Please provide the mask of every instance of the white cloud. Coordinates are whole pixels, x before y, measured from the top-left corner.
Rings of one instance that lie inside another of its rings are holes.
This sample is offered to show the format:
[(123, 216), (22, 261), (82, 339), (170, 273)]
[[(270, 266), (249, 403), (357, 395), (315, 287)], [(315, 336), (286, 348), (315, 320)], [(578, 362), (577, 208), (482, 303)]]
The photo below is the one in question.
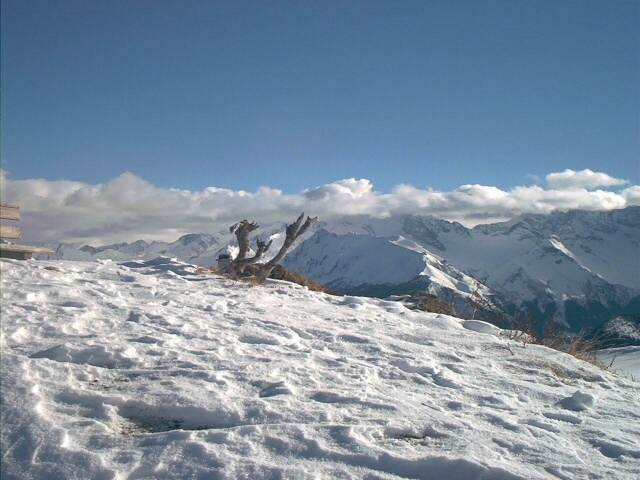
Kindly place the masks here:
[(621, 191), (620, 194), (625, 200), (628, 205), (640, 205), (640, 186), (636, 185)]
[(591, 189), (599, 187), (605, 187), (625, 185), (629, 183), (628, 181), (615, 178), (605, 173), (599, 172), (594, 172), (589, 169), (578, 171), (568, 169), (563, 172), (556, 173), (552, 173), (546, 176), (546, 181), (550, 188), (559, 190), (570, 189), (578, 189), (582, 188)]
[(357, 180), (353, 178), (348, 179), (343, 179), (331, 184), (324, 185), (304, 192), (304, 195), (311, 200), (325, 199), (323, 198), (338, 196), (346, 196), (352, 198), (362, 198), (372, 193), (373, 186), (368, 179)]
[(418, 189), (410, 185), (399, 185), (390, 193), (377, 193), (368, 179), (344, 179), (291, 195), (268, 187), (261, 187), (256, 192), (236, 191), (214, 187), (195, 192), (184, 190), (160, 188), (130, 173), (125, 173), (107, 183), (95, 185), (80, 182), (37, 179), (13, 181), (1, 171), (2, 201), (20, 204), (23, 214), (21, 224), (25, 240), (51, 242), (63, 241), (84, 242), (96, 245), (118, 241), (132, 241), (138, 239), (173, 241), (183, 234), (198, 232), (215, 233), (244, 218), (264, 224), (278, 221), (291, 222), (303, 211), (326, 220), (347, 215), (367, 215), (380, 218), (395, 214), (424, 214), (458, 221), (469, 226), (509, 219), (520, 213), (549, 213), (555, 210), (582, 209), (591, 210), (605, 210), (640, 204), (640, 185), (629, 186), (619, 192), (588, 189), (596, 185), (620, 185), (627, 183), (604, 174), (590, 171), (574, 172), (568, 171), (547, 175), (548, 188), (537, 186), (521, 186), (506, 190), (484, 185), (464, 185), (450, 192)]

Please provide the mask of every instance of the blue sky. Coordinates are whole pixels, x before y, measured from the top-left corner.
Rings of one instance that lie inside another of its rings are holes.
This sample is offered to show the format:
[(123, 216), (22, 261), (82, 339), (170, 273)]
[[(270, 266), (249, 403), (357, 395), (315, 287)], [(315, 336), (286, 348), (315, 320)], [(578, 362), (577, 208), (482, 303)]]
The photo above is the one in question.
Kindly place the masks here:
[(159, 187), (201, 190), (210, 186), (253, 192), (262, 185), (293, 193), (351, 177), (368, 179), (376, 191), (388, 192), (400, 184), (447, 191), (465, 184), (491, 185), (503, 189), (539, 182), (552, 172), (589, 169), (639, 184), (640, 130), (640, 4), (636, 1), (265, 1), (52, 1), (2, 0), (2, 168), (13, 181), (40, 178), (105, 184), (127, 171)]

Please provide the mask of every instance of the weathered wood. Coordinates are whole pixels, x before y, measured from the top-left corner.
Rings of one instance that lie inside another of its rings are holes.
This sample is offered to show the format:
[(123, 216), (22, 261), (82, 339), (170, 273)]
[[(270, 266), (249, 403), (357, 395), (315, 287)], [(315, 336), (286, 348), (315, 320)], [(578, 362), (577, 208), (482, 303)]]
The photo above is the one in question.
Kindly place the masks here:
[(17, 239), (21, 238), (21, 232), (19, 227), (10, 226), (4, 225), (0, 225), (0, 237), (3, 238), (8, 238)]
[(269, 249), (272, 243), (271, 239), (268, 243), (257, 239), (257, 250), (254, 257), (246, 258), (249, 248), (249, 233), (257, 229), (259, 225), (255, 222), (249, 223), (246, 219), (238, 222), (230, 227), (230, 232), (235, 234), (238, 240), (239, 252), (235, 259), (231, 261), (225, 272), (233, 277), (243, 274), (245, 269), (248, 265), (255, 264)]
[[(25, 245), (18, 245), (6, 243), (0, 243), (0, 257), (22, 260), (31, 259), (33, 254), (52, 255), (56, 253), (52, 250), (44, 247)], [(20, 221), (20, 213), (18, 205), (10, 204), (4, 204), (0, 203), (0, 218), (10, 220)], [(21, 232), (19, 228), (12, 226), (0, 225), (0, 237), (5, 238), (21, 238)]]
[(289, 249), (299, 236), (305, 233), (310, 226), (318, 221), (318, 217), (308, 217), (303, 225), (302, 221), (304, 218), (304, 211), (293, 224), (287, 226), (285, 240), (279, 252), (268, 262), (263, 267), (257, 277), (262, 281), (269, 277), (272, 271), (282, 260)]
[(20, 220), (20, 213), (18, 205), (8, 204), (0, 204), (0, 218), (10, 220)]
[(19, 252), (0, 250), (0, 258), (6, 258), (18, 260), (27, 260), (32, 258), (32, 253), (30, 252)]
[(249, 233), (257, 229), (259, 225), (255, 222), (250, 223), (245, 219), (235, 224), (230, 227), (230, 233), (235, 233), (238, 240), (239, 248), (239, 252), (234, 261), (237, 262), (244, 260), (249, 250)]
[(318, 221), (318, 217), (308, 217), (303, 225), (304, 215), (304, 211), (294, 223), (286, 227), (286, 235), (284, 243), (275, 257), (265, 264), (259, 264), (257, 263), (269, 249), (273, 242), (272, 238), (268, 243), (263, 240), (257, 240), (257, 249), (255, 255), (250, 258), (245, 258), (249, 248), (249, 234), (258, 228), (257, 223), (244, 220), (238, 222), (230, 227), (230, 232), (235, 234), (238, 240), (239, 252), (235, 259), (231, 261), (224, 273), (225, 273), (233, 278), (241, 276), (246, 273), (246, 268), (250, 267), (252, 274), (261, 282), (268, 278), (273, 270), (285, 256), (288, 250), (300, 235), (304, 234), (309, 227), (314, 223)]
[(56, 253), (53, 250), (43, 247), (25, 245), (21, 245), (9, 244), (0, 243), (0, 253), (9, 252), (18, 252), (38, 254), (52, 255)]

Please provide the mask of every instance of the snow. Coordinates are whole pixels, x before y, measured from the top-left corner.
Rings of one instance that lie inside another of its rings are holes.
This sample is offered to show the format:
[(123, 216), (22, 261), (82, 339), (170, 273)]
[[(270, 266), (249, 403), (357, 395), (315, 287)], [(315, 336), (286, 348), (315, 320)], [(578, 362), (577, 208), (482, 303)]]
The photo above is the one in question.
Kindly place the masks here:
[[(390, 242), (386, 239), (369, 235), (349, 233), (340, 236), (320, 230), (312, 239), (302, 244), (288, 255), (284, 264), (287, 267), (291, 261), (295, 264), (297, 259), (302, 259), (314, 272), (313, 278), (320, 284), (335, 287), (348, 278), (350, 285), (373, 284), (397, 284), (410, 281), (419, 276), (425, 270), (425, 255)], [(296, 271), (305, 271), (297, 267)]]
[(252, 479), (397, 479), (636, 479), (640, 474), (640, 384), (553, 350), (512, 340), (487, 323), (410, 310), (398, 302), (311, 292), (303, 287), (275, 280), (262, 287), (194, 273), (196, 267), (165, 258), (144, 262), (1, 261), (2, 479), (129, 479), (152, 478)]
[[(506, 222), (467, 229), (461, 225), (427, 216), (398, 216), (375, 221), (350, 216), (337, 222), (320, 223), (318, 227), (324, 229), (299, 245), (285, 260), (286, 267), (306, 275), (336, 291), (394, 293), (392, 286), (399, 286), (396, 292), (402, 292), (418, 269), (428, 292), (437, 294), (444, 288), (455, 293), (455, 299), (463, 299), (473, 293), (484, 305), (493, 305), (504, 314), (510, 310), (504, 306), (536, 305), (541, 316), (552, 316), (575, 332), (595, 326), (618, 314), (620, 307), (633, 312), (633, 299), (640, 294), (640, 260), (638, 239), (640, 232), (640, 206), (608, 212), (575, 211), (545, 215), (523, 215)], [(396, 249), (384, 248), (384, 241), (406, 250), (404, 254)], [(383, 289), (370, 288), (375, 283), (388, 286)], [(379, 258), (395, 261), (395, 267)]]
[[(541, 316), (555, 318), (575, 332), (596, 326), (622, 311), (633, 311), (633, 299), (640, 294), (640, 259), (638, 239), (640, 235), (640, 205), (604, 212), (582, 211), (556, 212), (546, 215), (522, 215), (505, 222), (466, 228), (458, 223), (426, 216), (396, 215), (381, 220), (360, 215), (314, 224), (296, 244), (284, 261), (285, 267), (308, 276), (335, 291), (384, 296), (420, 288), (440, 296), (462, 308), (466, 308), (469, 296), (509, 317), (511, 307), (536, 305)], [(186, 234), (173, 243), (139, 241), (100, 247), (81, 247), (67, 244), (51, 245), (56, 251), (55, 258), (70, 260), (112, 259), (122, 261), (134, 259), (151, 260), (159, 255), (174, 256), (186, 262), (207, 266), (216, 264), (220, 253), (237, 253), (236, 237), (227, 229), (213, 234)], [(274, 244), (264, 257), (265, 261), (277, 252), (283, 241), (284, 223), (259, 227), (251, 239), (274, 240)]]
[(630, 319), (622, 317), (617, 317), (604, 324), (601, 328), (602, 334), (616, 338), (623, 339), (627, 339), (633, 342), (640, 343), (640, 323), (637, 319), (635, 322)]
[(619, 347), (600, 350), (597, 356), (598, 361), (604, 365), (609, 367), (612, 371), (616, 372), (620, 375), (633, 379), (640, 383), (640, 346), (627, 346), (625, 347)]

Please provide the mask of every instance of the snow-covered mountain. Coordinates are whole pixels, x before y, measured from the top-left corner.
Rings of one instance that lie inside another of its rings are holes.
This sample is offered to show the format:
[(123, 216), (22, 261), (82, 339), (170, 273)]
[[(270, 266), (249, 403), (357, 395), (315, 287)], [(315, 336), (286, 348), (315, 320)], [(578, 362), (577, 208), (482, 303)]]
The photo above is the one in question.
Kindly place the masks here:
[(204, 234), (190, 234), (181, 237), (174, 242), (155, 242), (148, 243), (142, 239), (131, 243), (121, 243), (96, 247), (92, 246), (62, 243), (54, 247), (55, 255), (51, 256), (42, 256), (43, 259), (77, 260), (88, 261), (109, 259), (113, 260), (152, 259), (162, 255), (177, 257), (185, 261), (194, 261), (200, 258), (200, 263), (203, 264), (208, 261), (215, 264), (216, 253), (222, 249), (220, 237), (216, 235)]
[[(602, 324), (588, 333), (587, 338), (596, 340), (604, 348), (608, 348), (633, 345), (640, 346), (640, 314), (623, 317), (616, 317)], [(640, 363), (637, 365), (640, 367)]]
[(606, 212), (573, 211), (548, 215), (522, 215), (508, 222), (467, 228), (460, 224), (430, 217), (408, 216), (377, 220), (354, 218), (322, 223), (318, 232), (300, 245), (284, 260), (286, 266), (338, 291), (378, 296), (402, 293), (419, 286), (437, 292), (452, 292), (458, 296), (475, 292), (474, 298), (479, 296), (505, 311), (525, 310), (539, 318), (556, 318), (567, 323), (574, 330), (597, 325), (619, 314), (638, 313), (640, 289), (640, 206)]
[[(468, 316), (481, 309), (497, 311), (507, 316), (517, 311), (519, 315), (532, 315), (539, 319), (552, 318), (565, 322), (574, 331), (596, 326), (616, 316), (640, 313), (640, 206), (606, 212), (573, 211), (546, 215), (523, 215), (503, 223), (480, 225), (470, 229), (458, 223), (425, 216), (397, 216), (385, 219), (373, 219), (366, 217), (346, 217), (338, 221), (318, 222), (285, 259), (285, 267), (308, 276), (339, 293), (384, 297), (420, 290), (429, 291), (454, 304), (459, 315)], [(76, 260), (112, 259), (116, 260), (151, 259), (163, 254), (198, 265), (214, 265), (220, 252), (234, 251), (235, 238), (227, 230), (212, 234), (193, 234), (184, 236), (172, 243), (139, 241), (102, 247), (59, 245), (54, 258)], [(282, 239), (283, 225), (269, 225), (257, 231), (257, 237), (274, 239), (271, 254), (276, 252)]]
[[(385, 238), (369, 234), (354, 233), (336, 234), (323, 228), (310, 238), (302, 243), (286, 257), (284, 263), (285, 267), (308, 276), (334, 291), (346, 294), (370, 296), (386, 298), (391, 295), (409, 293), (419, 290), (436, 294), (455, 304), (457, 311), (467, 308), (466, 302), (475, 303), (475, 299), (491, 305), (493, 293), (481, 283), (457, 269), (416, 242), (401, 236)], [(325, 224), (328, 229), (332, 225)]]
[[(214, 234), (196, 233), (184, 235), (174, 242), (164, 242), (154, 241), (149, 243), (143, 240), (138, 240), (131, 243), (126, 242), (96, 247), (88, 245), (65, 243), (48, 246), (56, 251), (54, 255), (48, 256), (39, 255), (39, 259), (75, 260), (84, 261), (107, 260), (123, 261), (136, 259), (151, 260), (161, 256), (173, 257), (192, 264), (206, 266), (215, 265), (220, 253), (237, 253), (237, 243), (233, 234), (226, 230)], [(252, 238), (273, 239), (273, 244), (270, 251), (265, 255), (266, 259), (275, 254), (280, 247), (284, 238), (283, 232), (284, 228), (283, 223), (260, 228)]]

